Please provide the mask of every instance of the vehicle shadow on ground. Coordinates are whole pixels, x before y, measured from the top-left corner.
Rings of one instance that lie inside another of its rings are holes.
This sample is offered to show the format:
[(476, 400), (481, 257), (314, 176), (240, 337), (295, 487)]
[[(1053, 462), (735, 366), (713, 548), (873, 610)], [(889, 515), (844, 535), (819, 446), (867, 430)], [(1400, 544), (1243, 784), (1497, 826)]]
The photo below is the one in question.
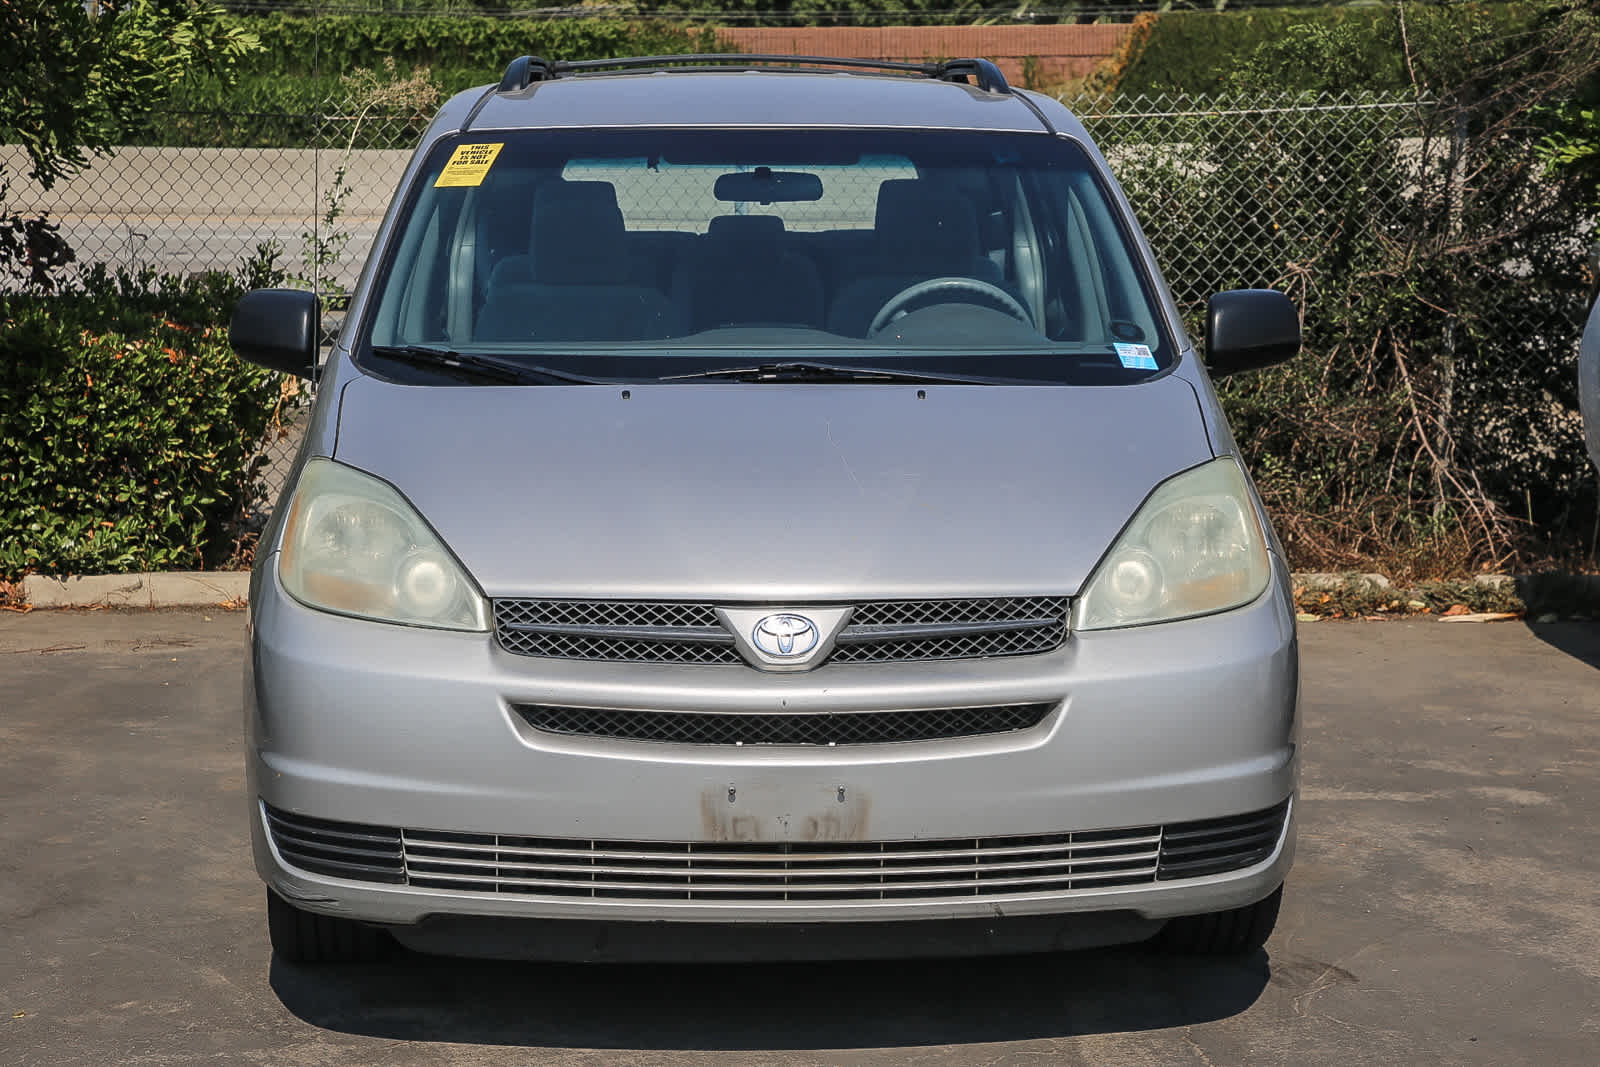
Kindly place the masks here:
[(1600, 669), (1600, 623), (1569, 621), (1550, 623), (1528, 623), (1528, 629), (1538, 639), (1564, 653), (1595, 668)]
[(337, 1032), (391, 1039), (537, 1047), (667, 1050), (848, 1049), (999, 1042), (1181, 1027), (1231, 1017), (1248, 1009), (1264, 991), (1271, 973), (1265, 951), (1237, 961), (1176, 957), (1139, 947), (1047, 955), (930, 960), (776, 964), (600, 965), (513, 963), (449, 959), (405, 952), (380, 965), (309, 969), (272, 961), (270, 985), (287, 1009), (306, 1023)]

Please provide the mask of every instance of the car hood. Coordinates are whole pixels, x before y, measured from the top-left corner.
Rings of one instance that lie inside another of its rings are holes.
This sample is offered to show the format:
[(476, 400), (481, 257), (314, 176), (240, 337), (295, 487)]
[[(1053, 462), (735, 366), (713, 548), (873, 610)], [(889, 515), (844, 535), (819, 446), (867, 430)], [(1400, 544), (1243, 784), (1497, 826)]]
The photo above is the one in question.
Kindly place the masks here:
[(874, 598), (1074, 594), (1147, 494), (1163, 479), (1212, 457), (1193, 387), (1170, 374), (1152, 382), (1118, 387), (1049, 387), (739, 384), (418, 388), (358, 377), (342, 394), (335, 458), (386, 479), (408, 497), (491, 596), (816, 601)]

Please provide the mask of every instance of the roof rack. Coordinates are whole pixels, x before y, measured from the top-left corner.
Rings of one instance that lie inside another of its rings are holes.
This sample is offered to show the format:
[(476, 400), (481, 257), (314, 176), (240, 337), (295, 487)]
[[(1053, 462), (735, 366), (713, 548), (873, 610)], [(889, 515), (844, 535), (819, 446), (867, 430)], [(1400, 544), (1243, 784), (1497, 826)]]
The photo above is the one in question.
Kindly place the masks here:
[(533, 83), (567, 76), (609, 71), (623, 73), (700, 72), (720, 70), (791, 69), (798, 67), (880, 70), (975, 85), (982, 91), (998, 94), (1011, 94), (1011, 88), (998, 67), (991, 60), (976, 58), (953, 59), (940, 62), (916, 63), (854, 58), (725, 53), (717, 54), (692, 54), (553, 62), (531, 56), (518, 57), (509, 64), (497, 90), (501, 92), (518, 92)]

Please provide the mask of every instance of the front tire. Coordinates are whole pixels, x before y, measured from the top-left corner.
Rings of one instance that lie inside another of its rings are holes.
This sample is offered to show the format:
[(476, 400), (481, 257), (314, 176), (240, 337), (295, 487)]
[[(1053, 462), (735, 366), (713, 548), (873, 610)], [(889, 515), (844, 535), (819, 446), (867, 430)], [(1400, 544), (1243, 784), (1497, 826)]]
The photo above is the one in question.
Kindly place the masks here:
[(332, 964), (372, 962), (384, 957), (392, 942), (387, 933), (352, 920), (313, 913), (297, 908), (269, 889), (267, 893), (267, 911), (270, 940), (275, 954), (284, 961), (297, 964)]
[(1271, 895), (1250, 905), (1225, 911), (1177, 918), (1169, 921), (1154, 940), (1160, 947), (1176, 953), (1213, 956), (1248, 955), (1263, 947), (1273, 931), (1280, 909), (1284, 888), (1280, 885)]

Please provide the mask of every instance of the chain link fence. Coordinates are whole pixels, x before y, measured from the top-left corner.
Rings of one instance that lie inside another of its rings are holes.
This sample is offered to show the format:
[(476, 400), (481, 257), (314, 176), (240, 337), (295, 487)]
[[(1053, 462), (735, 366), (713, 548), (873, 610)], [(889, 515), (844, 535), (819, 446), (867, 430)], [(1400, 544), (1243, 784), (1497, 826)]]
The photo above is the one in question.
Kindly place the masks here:
[(1202, 338), (1205, 302), (1213, 291), (1272, 286), (1293, 295), (1306, 320), (1306, 354), (1288, 369), (1220, 383), (1236, 433), (1298, 562), (1333, 569), (1391, 555), (1398, 545), (1429, 546), (1435, 560), (1414, 560), (1419, 569), (1504, 566), (1525, 551), (1592, 561), (1600, 517), (1593, 471), (1584, 459), (1574, 366), (1589, 282), (1585, 257), (1595, 226), (1580, 199), (1545, 177), (1534, 123), (1514, 114), (1490, 123), (1465, 108), (1405, 95), (1347, 93), (1269, 97), (1257, 95), (1069, 99), (1128, 193), (1194, 337)]
[[(1287, 290), (1306, 312), (1308, 358), (1276, 385), (1224, 384), (1230, 415), (1269, 501), (1301, 544), (1302, 559), (1337, 565), (1316, 541), (1360, 545), (1363, 508), (1372, 538), (1396, 536), (1394, 523), (1416, 521), (1419, 500), (1434, 521), (1481, 526), (1496, 553), (1514, 520), (1557, 525), (1566, 538), (1595, 515), (1592, 476), (1582, 462), (1573, 374), (1589, 220), (1539, 205), (1537, 179), (1489, 189), (1484, 175), (1497, 163), (1435, 104), (1406, 97), (1345, 94), (1314, 97), (1083, 98), (1067, 100), (1106, 154), (1131, 199), (1193, 334), (1198, 339), (1206, 298), (1217, 290), (1265, 285)], [(353, 107), (345, 102), (315, 115), (170, 113), (152, 125), (152, 138), (190, 146), (125, 148), (47, 194), (18, 182), (10, 195), (20, 210), (49, 212), (84, 262), (183, 274), (214, 269), (265, 278), (274, 270), (325, 295), (335, 329), (341, 297), (354, 284), (427, 111)], [(308, 395), (287, 395), (282, 418), (263, 448), (266, 497), (275, 500), (297, 443)], [(253, 138), (264, 144), (299, 143), (299, 148), (203, 147), (207, 142), (237, 145)]]
[(1210, 293), (1238, 287), (1283, 286), (1350, 228), (1352, 201), (1361, 200), (1361, 214), (1382, 229), (1398, 225), (1404, 208), (1394, 197), (1376, 197), (1364, 177), (1408, 159), (1414, 164), (1420, 151), (1416, 99), (1341, 93), (1313, 98), (1238, 96), (1077, 97), (1064, 99), (1099, 145), (1131, 200), (1178, 302), (1188, 312), (1201, 312)]

